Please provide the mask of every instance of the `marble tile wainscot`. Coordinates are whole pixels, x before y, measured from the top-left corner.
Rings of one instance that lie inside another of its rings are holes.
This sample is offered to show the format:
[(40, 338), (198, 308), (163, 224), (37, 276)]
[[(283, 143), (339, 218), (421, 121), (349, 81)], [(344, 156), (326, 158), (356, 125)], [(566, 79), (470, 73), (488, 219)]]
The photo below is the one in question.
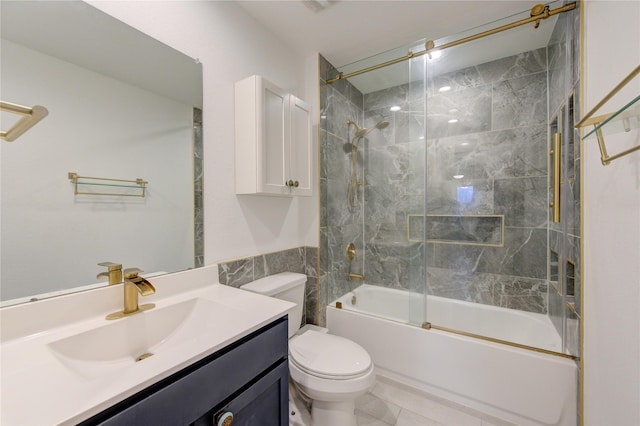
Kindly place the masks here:
[(317, 247), (298, 247), (280, 251), (227, 261), (219, 262), (219, 280), (221, 284), (238, 288), (244, 284), (264, 277), (283, 272), (295, 272), (307, 275), (305, 306), (303, 318), (303, 324), (319, 324), (318, 317), (318, 312), (321, 307), (318, 304), (318, 277), (317, 273), (318, 251)]

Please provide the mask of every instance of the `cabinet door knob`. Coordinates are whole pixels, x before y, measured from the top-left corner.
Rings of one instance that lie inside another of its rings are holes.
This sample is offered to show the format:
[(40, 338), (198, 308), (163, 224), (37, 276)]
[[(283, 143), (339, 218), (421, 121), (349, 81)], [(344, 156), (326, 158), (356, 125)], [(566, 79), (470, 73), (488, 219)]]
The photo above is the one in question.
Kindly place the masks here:
[(288, 180), (290, 181), (286, 182), (286, 186), (291, 187), (295, 186), (294, 181), (292, 180)]
[(215, 425), (218, 426), (230, 426), (232, 423), (234, 418), (233, 413), (229, 412), (226, 412), (216, 415), (215, 421)]
[(299, 187), (299, 181), (296, 180), (294, 183), (294, 185), (296, 188)]

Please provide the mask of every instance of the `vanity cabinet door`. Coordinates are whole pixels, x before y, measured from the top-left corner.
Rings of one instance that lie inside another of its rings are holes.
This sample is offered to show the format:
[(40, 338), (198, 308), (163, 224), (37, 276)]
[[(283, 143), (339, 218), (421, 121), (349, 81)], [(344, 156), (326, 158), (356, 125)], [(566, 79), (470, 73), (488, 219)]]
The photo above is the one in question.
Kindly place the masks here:
[(236, 426), (283, 426), (288, 424), (288, 363), (285, 361), (269, 373), (221, 407), (213, 410), (194, 422), (192, 426), (216, 426), (224, 424), (224, 418), (234, 419), (229, 424)]
[(288, 317), (283, 317), (235, 343), (178, 372), (85, 421), (79, 425), (135, 426), (150, 425), (189, 425), (209, 414), (210, 424), (214, 424), (211, 417), (227, 405), (237, 411), (241, 419), (246, 419), (247, 423), (232, 422), (235, 424), (260, 425), (273, 423), (254, 423), (249, 419), (271, 417), (277, 410), (280, 414), (275, 418), (284, 418), (288, 409), (288, 360)]

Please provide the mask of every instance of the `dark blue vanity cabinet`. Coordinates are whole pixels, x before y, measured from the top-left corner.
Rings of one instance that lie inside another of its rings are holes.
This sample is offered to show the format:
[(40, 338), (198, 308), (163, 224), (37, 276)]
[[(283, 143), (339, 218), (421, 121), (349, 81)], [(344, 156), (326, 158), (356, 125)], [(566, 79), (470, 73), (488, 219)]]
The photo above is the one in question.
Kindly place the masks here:
[(139, 426), (149, 425), (238, 426), (283, 426), (288, 424), (288, 409), (287, 318), (283, 317), (242, 339), (159, 382), (85, 421), (80, 425)]

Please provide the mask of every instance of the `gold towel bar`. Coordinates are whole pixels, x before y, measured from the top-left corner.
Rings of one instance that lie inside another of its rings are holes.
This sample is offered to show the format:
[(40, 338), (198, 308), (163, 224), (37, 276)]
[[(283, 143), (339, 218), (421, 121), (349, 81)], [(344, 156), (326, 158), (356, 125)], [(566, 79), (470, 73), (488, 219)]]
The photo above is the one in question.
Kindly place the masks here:
[[(68, 178), (74, 185), (74, 195), (93, 195), (100, 196), (104, 195), (115, 196), (140, 197), (145, 197), (147, 181), (139, 178), (132, 180), (105, 178), (81, 176), (74, 172), (68, 172)], [(78, 185), (91, 185), (106, 186), (139, 189), (141, 192), (133, 194), (127, 193), (84, 192), (83, 192), (78, 189)], [(112, 182), (114, 183), (83, 182), (79, 182), (80, 179)], [(132, 183), (135, 185), (124, 185), (116, 182), (127, 183)]]
[(0, 131), (0, 138), (9, 142), (12, 142), (48, 115), (48, 111), (45, 107), (38, 105), (31, 108), (7, 102), (0, 101), (0, 110), (22, 115), (24, 116), (18, 121), (7, 131)]
[[(631, 108), (640, 100), (640, 96), (638, 96), (624, 107), (616, 112), (593, 117), (593, 115), (625, 86), (640, 74), (640, 64), (615, 87), (590, 111), (577, 123), (575, 124), (575, 128), (580, 128), (589, 125), (593, 125), (594, 129), (582, 138), (584, 139), (588, 137), (592, 134), (596, 136), (601, 155), (601, 161), (603, 165), (608, 165), (612, 161), (636, 151), (640, 150), (640, 145), (634, 146), (628, 149), (613, 155), (609, 155), (606, 148), (602, 127), (607, 125), (608, 122), (614, 119), (628, 120), (634, 116), (637, 120), (638, 109)], [(625, 128), (625, 131), (630, 131), (630, 129)]]

